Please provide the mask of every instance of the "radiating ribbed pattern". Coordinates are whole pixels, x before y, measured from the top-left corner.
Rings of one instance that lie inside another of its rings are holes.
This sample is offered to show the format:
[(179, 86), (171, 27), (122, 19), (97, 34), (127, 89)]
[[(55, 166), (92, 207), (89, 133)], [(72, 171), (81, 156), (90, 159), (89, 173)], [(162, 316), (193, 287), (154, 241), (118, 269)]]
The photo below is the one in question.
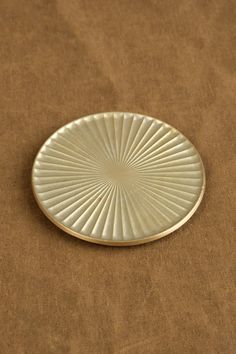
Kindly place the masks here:
[(96, 239), (114, 241), (128, 241), (145, 238), (149, 236), (158, 234), (178, 224), (194, 207), (198, 200), (202, 190), (204, 181), (203, 168), (199, 155), (191, 143), (181, 134), (173, 128), (166, 124), (153, 118), (129, 113), (103, 113), (85, 117), (70, 123), (56, 132), (44, 145), (37, 155), (33, 169), (33, 185), (36, 196), (43, 210), (52, 218), (69, 229), (82, 235), (90, 236)]

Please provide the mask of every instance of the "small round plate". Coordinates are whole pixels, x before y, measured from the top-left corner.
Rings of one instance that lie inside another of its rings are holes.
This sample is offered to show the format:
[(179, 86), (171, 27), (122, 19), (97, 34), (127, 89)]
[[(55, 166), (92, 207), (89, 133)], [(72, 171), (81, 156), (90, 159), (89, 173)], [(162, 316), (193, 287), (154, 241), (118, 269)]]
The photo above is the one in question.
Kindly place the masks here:
[(204, 168), (200, 157), (194, 146), (179, 132), (169, 125), (157, 119), (133, 113), (111, 112), (90, 115), (71, 122), (58, 130), (46, 141), (39, 151), (35, 159), (32, 172), (32, 183), (34, 195), (39, 206), (48, 218), (60, 228), (72, 235), (84, 240), (100, 244), (124, 246), (145, 243), (165, 236), (177, 229), (189, 219), (198, 207), (203, 196), (205, 187), (205, 177)]

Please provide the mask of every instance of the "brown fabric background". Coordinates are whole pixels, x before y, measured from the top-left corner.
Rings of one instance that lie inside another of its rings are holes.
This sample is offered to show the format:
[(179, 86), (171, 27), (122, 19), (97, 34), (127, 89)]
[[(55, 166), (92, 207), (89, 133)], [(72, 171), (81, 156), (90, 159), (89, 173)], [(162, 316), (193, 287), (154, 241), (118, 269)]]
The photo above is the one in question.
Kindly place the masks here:
[[(7, 354), (98, 354), (117, 353), (132, 354), (235, 353), (234, 326), (234, 299), (233, 249), (235, 245), (233, 231), (234, 174), (235, 168), (233, 155), (235, 132), (236, 89), (235, 62), (236, 4), (234, 0), (195, 1), (115, 0), (78, 1), (74, 0), (0, 0), (0, 31), (1, 37), (0, 58), (1, 160), (1, 224), (0, 253), (1, 298), (0, 354)], [(158, 117), (182, 131), (197, 147), (205, 163), (207, 178), (207, 190), (203, 201), (197, 212), (187, 224), (170, 236), (149, 244), (128, 248), (111, 248), (90, 244), (66, 235), (47, 220), (35, 203), (30, 186), (30, 172), (35, 154), (46, 138), (58, 128), (75, 118), (92, 113), (114, 110), (136, 112)]]

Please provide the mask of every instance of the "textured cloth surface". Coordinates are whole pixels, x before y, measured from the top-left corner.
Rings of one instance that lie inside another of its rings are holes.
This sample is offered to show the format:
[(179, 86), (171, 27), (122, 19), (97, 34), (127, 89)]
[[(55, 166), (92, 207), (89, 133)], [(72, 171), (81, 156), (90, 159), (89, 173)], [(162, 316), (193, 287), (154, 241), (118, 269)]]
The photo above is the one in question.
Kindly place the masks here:
[[(235, 149), (235, 59), (236, 1), (224, 0), (209, 1), (101, 0), (92, 1), (0, 0), (0, 41), (1, 179), (1, 199), (0, 278), (1, 282), (0, 323), (0, 353), (5, 354), (87, 354), (125, 353), (130, 354), (235, 353), (234, 327), (235, 323), (233, 255), (234, 244), (233, 219), (235, 161), (233, 153)], [(47, 220), (35, 203), (31, 190), (31, 167), (37, 151), (46, 138), (58, 128), (77, 117), (102, 111), (130, 111), (157, 117), (176, 127), (192, 141), (200, 152), (206, 168), (207, 188), (203, 202), (189, 222), (171, 235), (153, 243), (129, 248), (112, 248), (90, 244), (67, 235)]]

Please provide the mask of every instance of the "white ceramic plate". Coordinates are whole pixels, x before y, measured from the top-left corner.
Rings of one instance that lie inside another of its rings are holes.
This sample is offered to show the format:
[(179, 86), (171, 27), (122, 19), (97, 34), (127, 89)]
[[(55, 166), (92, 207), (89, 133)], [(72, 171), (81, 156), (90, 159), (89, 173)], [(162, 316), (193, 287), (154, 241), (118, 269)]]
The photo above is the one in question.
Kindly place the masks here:
[(69, 234), (88, 241), (108, 245), (130, 245), (148, 242), (167, 235), (178, 228), (188, 220), (197, 208), (203, 196), (205, 185), (205, 177), (204, 168), (200, 157), (194, 146), (179, 132), (168, 124), (154, 118), (131, 113), (112, 112), (91, 115), (74, 121), (66, 125), (53, 134), (44, 144), (37, 155), (33, 166), (32, 177), (33, 191), (39, 206), (49, 219)]

